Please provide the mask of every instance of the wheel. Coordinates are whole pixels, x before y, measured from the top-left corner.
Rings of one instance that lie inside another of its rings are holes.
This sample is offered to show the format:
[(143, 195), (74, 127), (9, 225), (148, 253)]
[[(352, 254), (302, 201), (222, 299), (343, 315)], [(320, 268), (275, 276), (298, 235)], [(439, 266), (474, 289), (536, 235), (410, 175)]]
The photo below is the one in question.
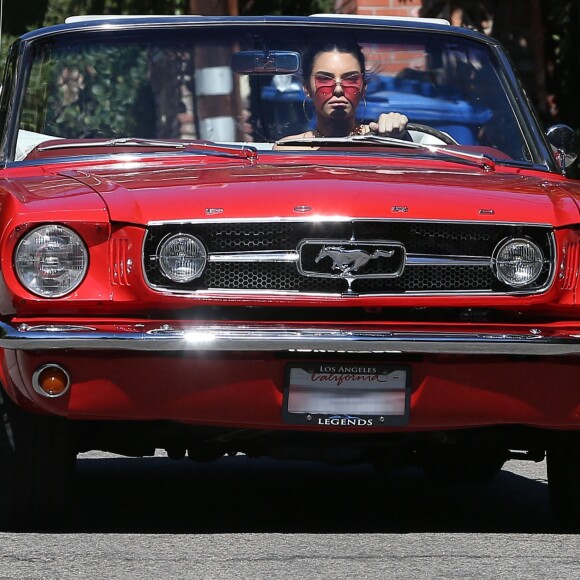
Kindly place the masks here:
[(65, 521), (73, 476), (76, 455), (72, 448), (66, 421), (56, 418), (38, 416), (22, 411), (12, 402), (4, 391), (0, 389), (0, 528), (43, 527), (55, 527)]
[(549, 444), (546, 454), (549, 497), (553, 513), (558, 522), (565, 527), (576, 530), (580, 529), (580, 435), (567, 433), (562, 435)]
[(408, 123), (406, 127), (407, 131), (415, 131), (429, 135), (430, 135), (440, 140), (445, 144), (450, 145), (458, 145), (458, 142), (449, 135), (449, 134), (427, 125), (411, 123)]

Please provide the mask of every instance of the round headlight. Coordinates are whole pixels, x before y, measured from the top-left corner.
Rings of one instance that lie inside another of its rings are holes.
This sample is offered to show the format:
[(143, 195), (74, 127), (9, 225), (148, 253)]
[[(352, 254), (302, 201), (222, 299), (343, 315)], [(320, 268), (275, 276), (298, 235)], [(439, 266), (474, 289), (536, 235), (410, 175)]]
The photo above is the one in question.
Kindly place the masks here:
[(88, 265), (88, 251), (83, 241), (75, 232), (68, 228), (60, 225), (48, 225), (35, 228), (23, 236), (16, 249), (15, 256), (15, 269), (18, 279), (26, 289), (37, 295), (48, 298), (57, 298), (71, 292), (81, 283), (86, 273)]
[(207, 254), (205, 248), (199, 239), (189, 234), (175, 234), (164, 239), (161, 243), (158, 250), (158, 257), (161, 270), (166, 277), (175, 282), (180, 283), (187, 283), (201, 276), (205, 267), (207, 259)]
[(495, 274), (500, 281), (513, 287), (522, 287), (533, 283), (538, 277), (542, 270), (544, 262), (544, 257), (540, 248), (533, 241), (523, 238), (512, 238), (502, 242), (495, 248), (494, 255)]

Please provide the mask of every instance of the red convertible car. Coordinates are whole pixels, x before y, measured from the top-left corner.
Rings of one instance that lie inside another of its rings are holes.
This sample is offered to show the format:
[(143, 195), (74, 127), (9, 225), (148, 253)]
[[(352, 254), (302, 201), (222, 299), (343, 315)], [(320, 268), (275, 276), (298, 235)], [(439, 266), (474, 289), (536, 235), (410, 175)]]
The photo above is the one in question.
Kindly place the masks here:
[(580, 523), (580, 184), (567, 175), (574, 160), (573, 131), (565, 125), (542, 129), (503, 49), (494, 39), (435, 20), (316, 17), (86, 17), (25, 34), (10, 48), (0, 100), (0, 526), (50, 523), (69, 501), (76, 454), (94, 449), (141, 457), (164, 449), (170, 458), (208, 461), (230, 453), (343, 463), (370, 462), (381, 470), (413, 464), (440, 475), (474, 480), (493, 476), (508, 459), (547, 461), (550, 493), (556, 515), (569, 525)]

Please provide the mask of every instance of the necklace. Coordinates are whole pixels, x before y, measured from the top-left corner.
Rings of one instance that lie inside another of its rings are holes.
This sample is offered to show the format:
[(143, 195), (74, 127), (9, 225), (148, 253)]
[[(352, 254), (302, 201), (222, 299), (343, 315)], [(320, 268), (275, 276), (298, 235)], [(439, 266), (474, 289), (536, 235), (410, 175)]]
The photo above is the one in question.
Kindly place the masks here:
[[(364, 131), (364, 127), (362, 124), (358, 124), (348, 135), (345, 136), (348, 137), (358, 135), (362, 135)], [(313, 130), (313, 134), (315, 138), (319, 138), (326, 137), (326, 135), (325, 135), (319, 131), (317, 127)]]

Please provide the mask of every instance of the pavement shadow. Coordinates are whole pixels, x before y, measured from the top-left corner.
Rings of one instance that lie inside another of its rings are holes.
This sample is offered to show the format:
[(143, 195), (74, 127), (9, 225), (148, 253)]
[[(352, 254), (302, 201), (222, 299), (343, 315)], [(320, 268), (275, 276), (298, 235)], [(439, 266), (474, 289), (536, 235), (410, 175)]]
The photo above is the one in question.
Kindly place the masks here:
[(224, 458), (209, 464), (175, 461), (162, 457), (139, 459), (117, 458), (79, 459), (72, 508), (71, 531), (133, 533), (414, 533), (429, 532), (460, 533), (550, 533), (558, 531), (550, 512), (546, 481), (541, 478), (527, 478), (505, 470), (486, 483), (470, 484), (436, 480), (417, 469), (397, 471), (387, 478), (376, 475), (370, 465), (351, 467), (331, 467), (312, 462), (286, 462), (237, 456)]

